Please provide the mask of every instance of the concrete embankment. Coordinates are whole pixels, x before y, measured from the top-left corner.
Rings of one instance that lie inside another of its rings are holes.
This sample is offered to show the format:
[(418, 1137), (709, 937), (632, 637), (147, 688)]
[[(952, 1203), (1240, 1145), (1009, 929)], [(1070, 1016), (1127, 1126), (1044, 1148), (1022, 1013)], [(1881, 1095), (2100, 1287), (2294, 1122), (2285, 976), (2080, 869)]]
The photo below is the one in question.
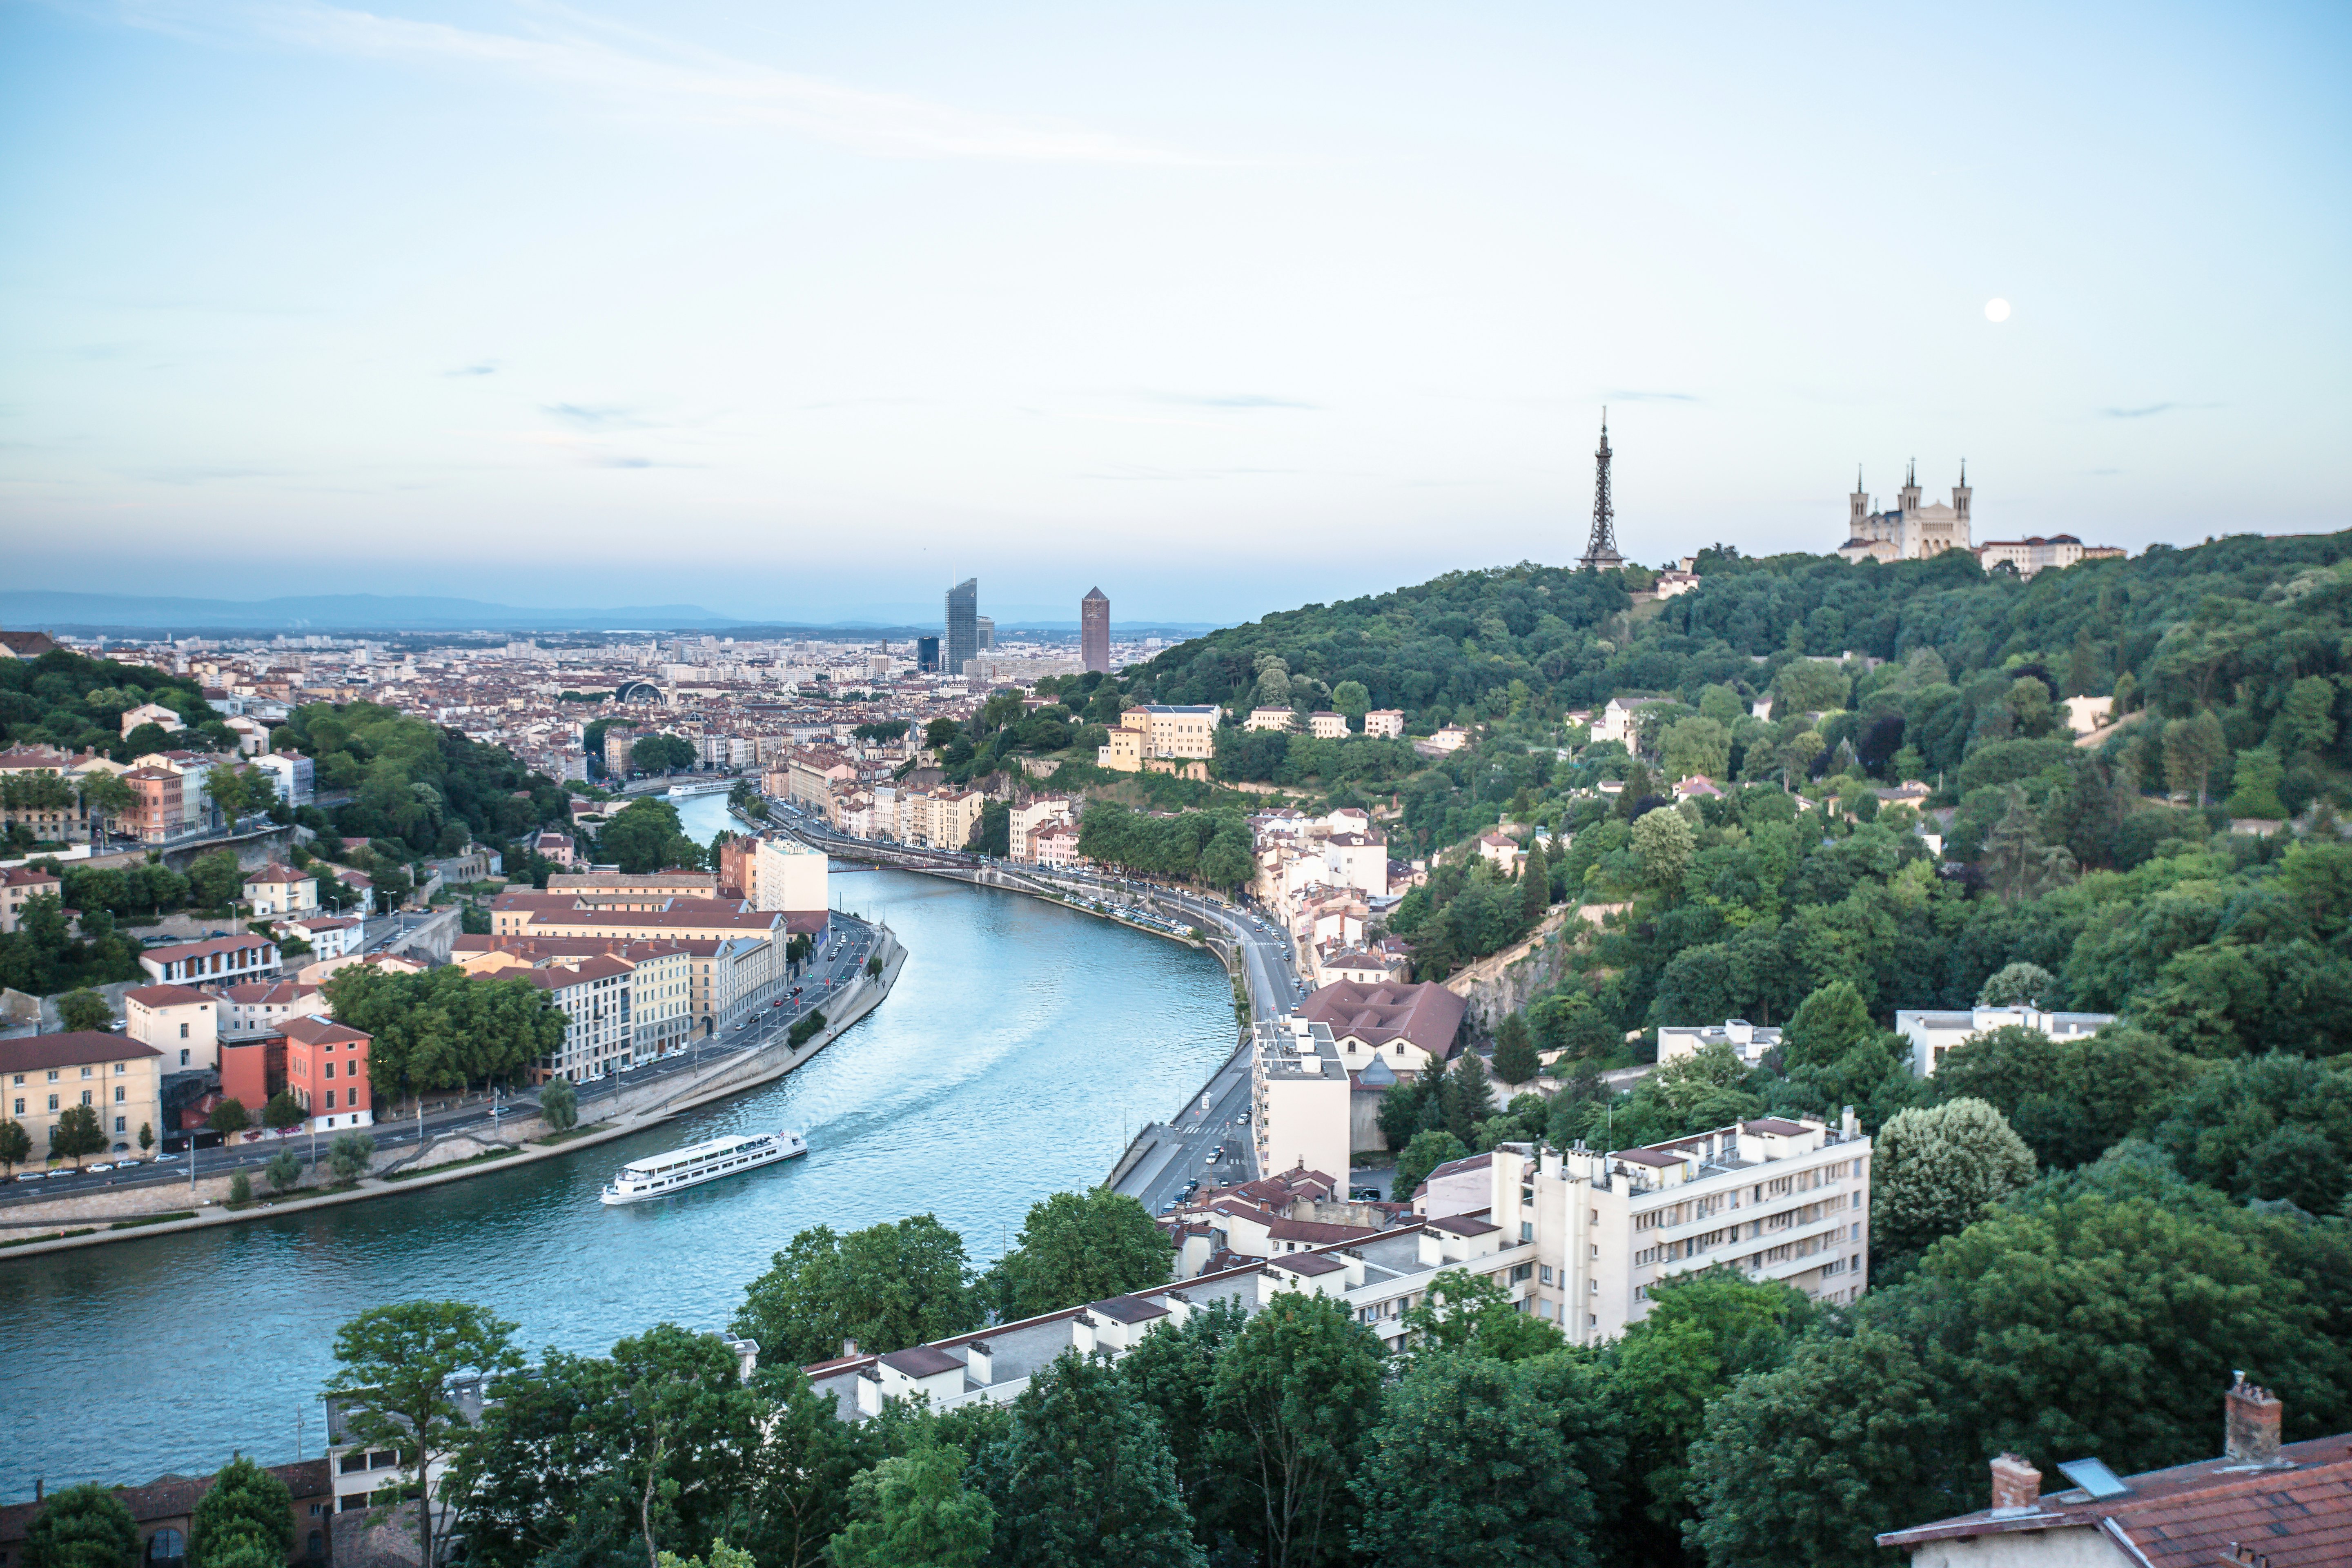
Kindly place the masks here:
[[(422, 1153), (379, 1160), (377, 1172), (345, 1189), (294, 1193), (232, 1210), (224, 1206), (231, 1177), (204, 1178), (191, 1199), (186, 1186), (160, 1186), (84, 1194), (7, 1215), (12, 1226), (37, 1220), (68, 1232), (90, 1226), (89, 1233), (28, 1239), (0, 1250), (0, 1260), (250, 1220), (391, 1195), (572, 1153), (645, 1131), (691, 1110), (770, 1083), (803, 1065), (886, 999), (906, 962), (906, 950), (885, 931), (878, 952), (885, 964), (878, 978), (863, 975), (824, 1010), (827, 1026), (795, 1050), (780, 1037), (773, 1044), (721, 1060), (684, 1081), (670, 1078), (582, 1106), (592, 1123), (551, 1144), (526, 1141), (547, 1131), (535, 1118), (492, 1138), (468, 1131), (429, 1141)], [(123, 1223), (129, 1229), (100, 1228)]]

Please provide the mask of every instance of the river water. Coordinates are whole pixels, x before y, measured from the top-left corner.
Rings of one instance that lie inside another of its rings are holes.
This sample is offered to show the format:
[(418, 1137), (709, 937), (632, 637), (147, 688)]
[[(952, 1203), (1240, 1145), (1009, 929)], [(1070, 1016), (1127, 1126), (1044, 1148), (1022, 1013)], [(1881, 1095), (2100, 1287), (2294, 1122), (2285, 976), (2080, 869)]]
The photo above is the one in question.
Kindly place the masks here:
[[(834, 906), (887, 921), (909, 952), (890, 998), (796, 1073), (763, 1089), (566, 1159), (314, 1213), (0, 1263), (0, 1503), (30, 1499), (34, 1481), (141, 1483), (166, 1471), (205, 1474), (238, 1450), (273, 1463), (321, 1451), (323, 1384), (338, 1324), (368, 1306), (425, 1297), (475, 1300), (520, 1324), (519, 1344), (594, 1352), (659, 1321), (720, 1328), (770, 1258), (799, 1229), (824, 1223), (842, 1231), (929, 1210), (961, 1233), (976, 1263), (992, 1258), (1039, 1197), (1101, 1181), (1136, 1124), (1174, 1112), (1233, 1048), (1233, 1012), (1224, 972), (1206, 954), (1031, 899), (887, 870), (834, 875)], [(707, 1136), (782, 1125), (806, 1132), (808, 1157), (641, 1206), (604, 1209), (596, 1193), (618, 1163)], [(704, 838), (727, 824), (721, 796), (690, 801), (681, 816)]]

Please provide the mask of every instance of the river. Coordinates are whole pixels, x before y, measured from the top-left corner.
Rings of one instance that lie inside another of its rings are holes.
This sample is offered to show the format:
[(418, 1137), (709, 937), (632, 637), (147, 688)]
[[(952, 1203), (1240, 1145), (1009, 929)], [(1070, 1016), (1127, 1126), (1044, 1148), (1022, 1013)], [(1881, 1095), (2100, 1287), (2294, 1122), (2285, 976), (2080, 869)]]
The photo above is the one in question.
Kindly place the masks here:
[[(0, 1263), (0, 1502), (30, 1499), (34, 1481), (142, 1483), (165, 1471), (206, 1474), (238, 1450), (272, 1463), (322, 1451), (319, 1388), (332, 1372), (331, 1343), (340, 1322), (371, 1305), (425, 1297), (475, 1300), (518, 1323), (520, 1345), (594, 1352), (659, 1321), (721, 1328), (773, 1252), (804, 1226), (849, 1229), (929, 1210), (962, 1234), (975, 1263), (994, 1258), (1036, 1199), (1101, 1181), (1136, 1124), (1172, 1113), (1233, 1048), (1230, 985), (1215, 960), (1195, 951), (1025, 897), (888, 870), (834, 875), (834, 906), (887, 921), (909, 952), (891, 997), (799, 1071), (766, 1088), (569, 1158), (324, 1211)], [(595, 1195), (614, 1165), (705, 1136), (783, 1125), (806, 1132), (808, 1157), (641, 1206), (605, 1210)], [(722, 796), (689, 801), (681, 816), (704, 839), (727, 824)]]

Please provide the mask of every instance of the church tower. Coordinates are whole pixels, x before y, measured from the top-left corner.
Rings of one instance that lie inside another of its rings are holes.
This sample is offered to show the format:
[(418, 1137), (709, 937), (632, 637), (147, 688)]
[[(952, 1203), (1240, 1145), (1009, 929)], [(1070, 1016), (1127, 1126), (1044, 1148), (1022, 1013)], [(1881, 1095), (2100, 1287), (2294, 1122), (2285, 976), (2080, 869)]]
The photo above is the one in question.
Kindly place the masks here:
[(1869, 498), (1864, 487), (1862, 470), (1858, 465), (1856, 489), (1850, 496), (1848, 539), (1866, 538), (1869, 513)]
[(1902, 559), (1917, 559), (1924, 553), (1922, 533), (1918, 518), (1922, 493), (1916, 478), (1916, 458), (1906, 467), (1906, 482), (1898, 493), (1900, 512), (1896, 531), (1898, 557)]
[(1972, 548), (1970, 502), (1972, 491), (1967, 481), (1965, 463), (1963, 458), (1960, 465), (1959, 481), (1952, 489), (1952, 507), (1955, 516), (1955, 543), (1957, 548), (1967, 549)]

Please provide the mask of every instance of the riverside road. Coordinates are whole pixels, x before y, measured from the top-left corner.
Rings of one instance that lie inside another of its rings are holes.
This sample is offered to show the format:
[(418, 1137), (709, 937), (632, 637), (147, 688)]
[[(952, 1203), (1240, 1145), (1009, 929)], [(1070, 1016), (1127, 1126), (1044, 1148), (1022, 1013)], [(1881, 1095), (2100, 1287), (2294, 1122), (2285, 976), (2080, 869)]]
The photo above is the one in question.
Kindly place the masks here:
[[(977, 884), (992, 869), (1100, 904), (1116, 912), (1177, 932), (1190, 927), (1220, 933), (1233, 943), (1255, 1017), (1270, 1019), (1289, 1012), (1305, 996), (1289, 940), (1257, 911), (1213, 896), (1090, 872), (1060, 872), (994, 860), (973, 853), (924, 849), (852, 838), (786, 804), (772, 806), (772, 818), (805, 841), (836, 857), (854, 858)], [(1202, 1091), (1169, 1111), (1160, 1139), (1115, 1184), (1160, 1214), (1196, 1186), (1231, 1184), (1258, 1176), (1247, 1118), (1251, 1108), (1248, 1053), (1245, 1041), (1220, 1068)]]

